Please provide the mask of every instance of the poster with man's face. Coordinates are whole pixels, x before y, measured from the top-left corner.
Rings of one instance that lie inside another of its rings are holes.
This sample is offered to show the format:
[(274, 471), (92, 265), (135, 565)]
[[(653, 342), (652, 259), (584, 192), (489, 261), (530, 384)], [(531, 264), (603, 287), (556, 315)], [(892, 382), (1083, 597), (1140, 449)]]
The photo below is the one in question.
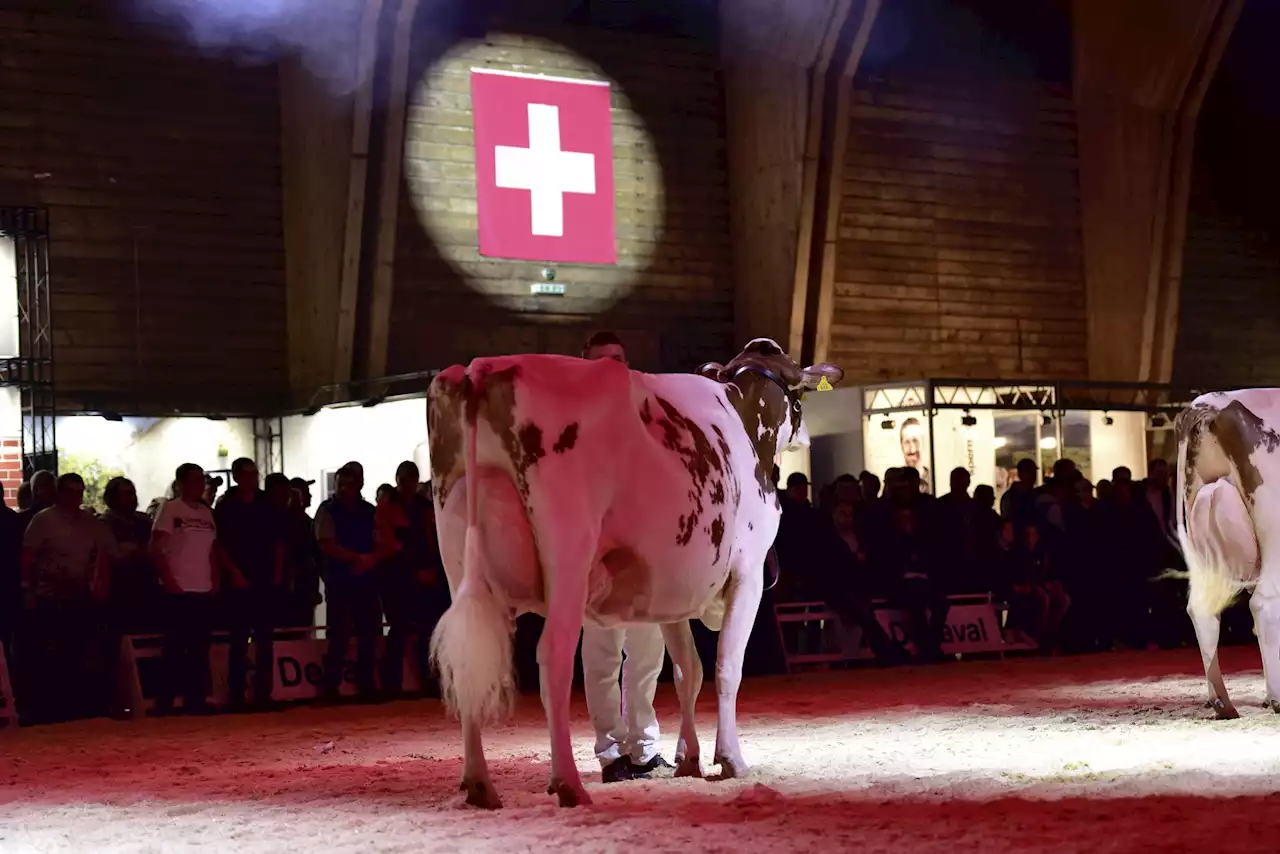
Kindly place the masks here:
[[(864, 431), (864, 455), (866, 468), (883, 480), (887, 469), (907, 467), (916, 469), (920, 474), (922, 491), (931, 492), (931, 479), (928, 464), (930, 451), (927, 419), (924, 411), (910, 411), (887, 416), (873, 416)], [(893, 422), (891, 427), (884, 427), (887, 422)]]

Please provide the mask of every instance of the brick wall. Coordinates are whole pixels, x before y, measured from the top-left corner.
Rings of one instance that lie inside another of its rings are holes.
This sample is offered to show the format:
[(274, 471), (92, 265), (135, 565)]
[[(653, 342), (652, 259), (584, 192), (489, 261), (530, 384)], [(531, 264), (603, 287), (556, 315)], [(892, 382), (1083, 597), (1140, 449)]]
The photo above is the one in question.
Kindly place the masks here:
[(20, 440), (15, 438), (0, 439), (0, 486), (3, 490), (5, 504), (11, 508), (17, 509), (17, 490), (22, 482), (22, 464)]

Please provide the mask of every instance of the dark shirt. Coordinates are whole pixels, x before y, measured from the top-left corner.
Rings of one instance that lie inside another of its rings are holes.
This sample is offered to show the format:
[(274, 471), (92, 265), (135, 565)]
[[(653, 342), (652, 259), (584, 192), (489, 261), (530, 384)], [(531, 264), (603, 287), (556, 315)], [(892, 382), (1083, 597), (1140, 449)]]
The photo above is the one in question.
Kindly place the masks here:
[(46, 508), (33, 506), (27, 509), (17, 512), (17, 528), (16, 533), (20, 544), (22, 539), (36, 514)]
[(783, 498), (781, 502), (783, 511), (775, 544), (775, 549), (786, 585), (803, 598), (830, 599), (839, 594), (835, 590), (878, 593), (883, 587), (851, 551), (834, 526), (829, 516), (806, 502), (796, 502)]
[(389, 527), (400, 548), (394, 562), (408, 571), (439, 568), (438, 549), (432, 555), (432, 538), (429, 523), (432, 506), (430, 502), (416, 495), (406, 503), (397, 500), (389, 509), (395, 511), (389, 514)]
[[(315, 524), (317, 541), (331, 539), (342, 548), (357, 554), (371, 554), (374, 549), (375, 506), (362, 499), (349, 507), (336, 500), (328, 499), (318, 507)], [(374, 573), (368, 572), (358, 576), (350, 563), (326, 555), (324, 561), (324, 580), (327, 588), (337, 589), (373, 584)]]
[(1000, 505), (1000, 512), (1003, 519), (1007, 522), (1013, 522), (1017, 530), (1038, 525), (1040, 519), (1037, 509), (1038, 494), (1036, 489), (1023, 486), (1019, 482), (1009, 488), (1001, 498)]
[(148, 549), (153, 521), (146, 515), (139, 512), (124, 515), (108, 511), (100, 517), (116, 543), (118, 556), (113, 563), (112, 582), (111, 586), (113, 593), (122, 588), (127, 589), (137, 585), (154, 587), (160, 583)]
[(120, 627), (126, 632), (145, 632), (160, 629), (164, 623), (161, 602), (163, 591), (157, 570), (148, 547), (153, 523), (151, 518), (144, 513), (118, 514), (108, 509), (100, 518), (117, 545), (111, 569), (110, 596)]
[(322, 557), (319, 553), (312, 519), (302, 509), (290, 512), (288, 523), (289, 528), (286, 558), (290, 571), (290, 579), (293, 591), (302, 599), (310, 601), (318, 589), (319, 569)]
[(15, 611), (21, 606), (21, 557), (23, 528), (18, 513), (7, 507), (0, 507), (0, 623), (3, 623), (5, 611)]
[(231, 490), (217, 504), (214, 513), (218, 540), (236, 566), (252, 585), (273, 584), (278, 551), (283, 544), (287, 531), (283, 511), (269, 502), (262, 490), (257, 491), (251, 500), (243, 500), (237, 490)]

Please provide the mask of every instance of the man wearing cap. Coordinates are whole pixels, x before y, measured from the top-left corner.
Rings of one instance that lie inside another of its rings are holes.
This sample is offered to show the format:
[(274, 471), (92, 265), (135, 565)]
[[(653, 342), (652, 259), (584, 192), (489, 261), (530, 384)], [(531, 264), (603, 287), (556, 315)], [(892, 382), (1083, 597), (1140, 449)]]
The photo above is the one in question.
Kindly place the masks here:
[[(661, 767), (672, 767), (658, 752), (659, 726), (653, 704), (658, 678), (663, 665), (666, 650), (660, 626), (654, 623), (611, 628), (584, 626), (582, 640), (582, 657), (586, 698), (596, 737), (595, 751), (602, 768), (602, 780), (607, 783), (647, 776)], [(598, 332), (585, 343), (582, 356), (587, 359), (611, 359), (627, 365), (625, 351), (619, 338), (613, 332)], [(619, 669), (623, 686), (619, 692)]]
[(311, 628), (315, 623), (315, 610), (322, 600), (319, 590), (321, 556), (316, 542), (313, 521), (307, 512), (312, 501), (310, 488), (316, 481), (295, 477), (288, 480), (289, 494), (287, 513), (290, 576), (288, 613), (290, 627)]

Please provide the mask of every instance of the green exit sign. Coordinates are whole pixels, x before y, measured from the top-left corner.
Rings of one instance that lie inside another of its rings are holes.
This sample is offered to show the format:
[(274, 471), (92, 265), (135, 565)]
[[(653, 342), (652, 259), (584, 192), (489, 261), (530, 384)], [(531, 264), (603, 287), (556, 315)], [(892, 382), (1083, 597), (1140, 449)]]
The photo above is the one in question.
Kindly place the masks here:
[(565, 293), (565, 286), (563, 283), (551, 282), (530, 283), (530, 291), (532, 295), (546, 295), (563, 296)]

